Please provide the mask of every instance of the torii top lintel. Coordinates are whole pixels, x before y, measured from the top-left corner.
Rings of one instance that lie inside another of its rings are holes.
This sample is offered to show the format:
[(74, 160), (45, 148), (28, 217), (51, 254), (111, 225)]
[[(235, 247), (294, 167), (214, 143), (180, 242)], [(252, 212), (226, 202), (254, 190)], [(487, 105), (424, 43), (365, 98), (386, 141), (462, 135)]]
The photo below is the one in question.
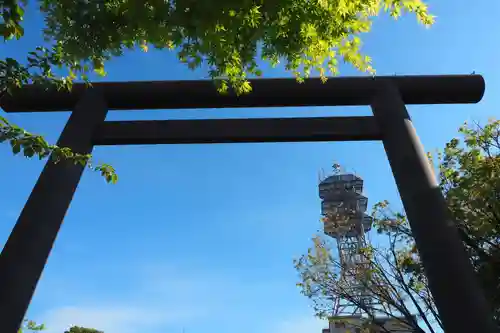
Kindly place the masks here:
[[(482, 75), (426, 75), (420, 76), (333, 77), (323, 84), (319, 78), (312, 78), (299, 85), (294, 78), (250, 79), (253, 89), (252, 93), (239, 96), (230, 93), (223, 96), (217, 92), (211, 80), (164, 81), (109, 82), (92, 83), (93, 87), (102, 91), (109, 110), (168, 109), (215, 108), (309, 106), (334, 106), (369, 105), (376, 90), (382, 82), (390, 81), (397, 86), (405, 104), (450, 104), (477, 103), (482, 99), (485, 89), (485, 83)], [(76, 83), (71, 92), (46, 88), (35, 85), (29, 85), (17, 90), (11, 95), (5, 94), (0, 101), (0, 106), (7, 112), (28, 112), (67, 111), (73, 108), (86, 88), (84, 84)]]

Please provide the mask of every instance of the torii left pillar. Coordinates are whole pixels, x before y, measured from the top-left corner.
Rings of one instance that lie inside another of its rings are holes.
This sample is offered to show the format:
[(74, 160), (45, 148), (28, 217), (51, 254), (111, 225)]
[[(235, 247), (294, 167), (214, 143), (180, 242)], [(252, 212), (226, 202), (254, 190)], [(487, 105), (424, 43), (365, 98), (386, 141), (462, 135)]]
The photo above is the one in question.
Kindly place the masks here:
[[(0, 284), (2, 292), (0, 296), (0, 326), (3, 333), (17, 333), (29, 305), (37, 283), (40, 278), (67, 210), (68, 209), (85, 167), (63, 159), (58, 164), (47, 162), (18, 219), (16, 224), (1, 253), (0, 260)], [(88, 89), (74, 109), (57, 143), (61, 147), (70, 147), (75, 153), (88, 154), (93, 150), (92, 138), (94, 130), (104, 122), (108, 109), (102, 96), (97, 89)], [(23, 239), (31, 239), (30, 243), (24, 243)]]

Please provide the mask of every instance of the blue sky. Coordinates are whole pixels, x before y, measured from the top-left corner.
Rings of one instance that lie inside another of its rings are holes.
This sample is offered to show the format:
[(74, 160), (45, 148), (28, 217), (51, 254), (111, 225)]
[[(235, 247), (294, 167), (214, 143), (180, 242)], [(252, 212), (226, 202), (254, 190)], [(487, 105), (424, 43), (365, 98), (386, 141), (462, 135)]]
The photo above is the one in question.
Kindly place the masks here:
[[(323, 324), (314, 319), (306, 299), (298, 293), (292, 259), (306, 251), (311, 237), (318, 227), (320, 204), (317, 194), (318, 171), (331, 165), (334, 160), (364, 177), (366, 192), (371, 203), (386, 199), (400, 206), (399, 198), (381, 142), (357, 143), (300, 143), (217, 145), (127, 146), (95, 148), (95, 159), (116, 166), (121, 181), (115, 185), (108, 185), (96, 174), (86, 171), (75, 196), (27, 316), (48, 325), (48, 333), (62, 333), (70, 324), (94, 327), (109, 333), (169, 332), (240, 333), (296, 333), (319, 332)], [(500, 25), (495, 23), (500, 3), (495, 1), (440, 0), (430, 2), (431, 10), (438, 16), (436, 25), (428, 31), (408, 17), (395, 22), (386, 17), (378, 19), (372, 32), (364, 37), (366, 53), (372, 56), (379, 75), (408, 74), (467, 74), (473, 71), (484, 75), (487, 87), (483, 101), (479, 105), (413, 106), (409, 108), (419, 135), (427, 150), (440, 148), (456, 134), (456, 129), (466, 120), (486, 121), (489, 116), (499, 116), (500, 74), (498, 70)], [(0, 203), (0, 244), (4, 243), (43, 166), (42, 162), (12, 156), (8, 145), (0, 147), (0, 179), (3, 186)], [(134, 52), (107, 64), (108, 80), (140, 80), (199, 79), (207, 76), (203, 71), (192, 72), (177, 61), (174, 53), (152, 51), (148, 53)], [(149, 111), (110, 112), (108, 119), (157, 119), (345, 115), (369, 115), (369, 107), (345, 108)], [(48, 114), (12, 114), (9, 119), (55, 142), (69, 113)], [(0, 45), (0, 57), (11, 56), (19, 58), (40, 42), (40, 18), (28, 11), (25, 39)], [(266, 77), (290, 76), (282, 70), (263, 67)], [(354, 70), (344, 66), (341, 75), (354, 75)]]

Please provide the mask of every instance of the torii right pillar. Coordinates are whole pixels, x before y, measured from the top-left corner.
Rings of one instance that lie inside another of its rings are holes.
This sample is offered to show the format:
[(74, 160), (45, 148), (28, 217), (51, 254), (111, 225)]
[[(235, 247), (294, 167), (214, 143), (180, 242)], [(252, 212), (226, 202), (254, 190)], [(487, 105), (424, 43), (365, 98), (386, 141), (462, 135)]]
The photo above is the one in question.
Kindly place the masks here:
[(438, 185), (434, 172), (410, 119), (407, 109), (398, 89), (391, 81), (382, 79), (374, 96), (371, 105), (375, 117), (382, 133), (384, 146), (416, 243), (444, 328), (447, 333), (472, 332), (491, 333), (498, 332), (492, 317), (492, 310), (485, 299), (484, 292), (478, 282), (456, 227), (450, 215), (443, 195)]

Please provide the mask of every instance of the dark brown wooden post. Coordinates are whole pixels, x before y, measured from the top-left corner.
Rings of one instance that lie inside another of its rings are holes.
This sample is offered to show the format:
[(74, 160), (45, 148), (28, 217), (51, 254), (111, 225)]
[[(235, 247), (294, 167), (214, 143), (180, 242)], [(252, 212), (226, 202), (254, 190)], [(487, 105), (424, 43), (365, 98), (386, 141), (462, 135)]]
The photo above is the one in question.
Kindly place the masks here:
[(445, 332), (450, 333), (473, 332), (492, 333), (497, 331), (492, 319), (492, 312), (485, 299), (484, 292), (480, 287), (455, 225), (448, 212), (445, 201), (425, 152), (413, 126), (405, 105), (397, 88), (388, 79), (380, 80), (380, 87), (374, 97), (371, 106), (383, 136), (383, 142), (410, 225), (419, 251), (435, 302), (443, 323)]
[[(24, 317), (65, 215), (85, 167), (68, 161), (62, 161), (56, 164), (48, 161), (43, 170), (11, 234), (0, 255), (0, 325), (3, 333), (17, 333)], [(94, 89), (89, 89), (84, 94), (72, 113), (58, 141), (59, 147), (69, 147), (75, 152), (86, 154), (91, 152), (93, 147), (92, 136), (96, 126), (101, 124), (105, 119), (107, 112), (107, 107), (100, 93)]]

